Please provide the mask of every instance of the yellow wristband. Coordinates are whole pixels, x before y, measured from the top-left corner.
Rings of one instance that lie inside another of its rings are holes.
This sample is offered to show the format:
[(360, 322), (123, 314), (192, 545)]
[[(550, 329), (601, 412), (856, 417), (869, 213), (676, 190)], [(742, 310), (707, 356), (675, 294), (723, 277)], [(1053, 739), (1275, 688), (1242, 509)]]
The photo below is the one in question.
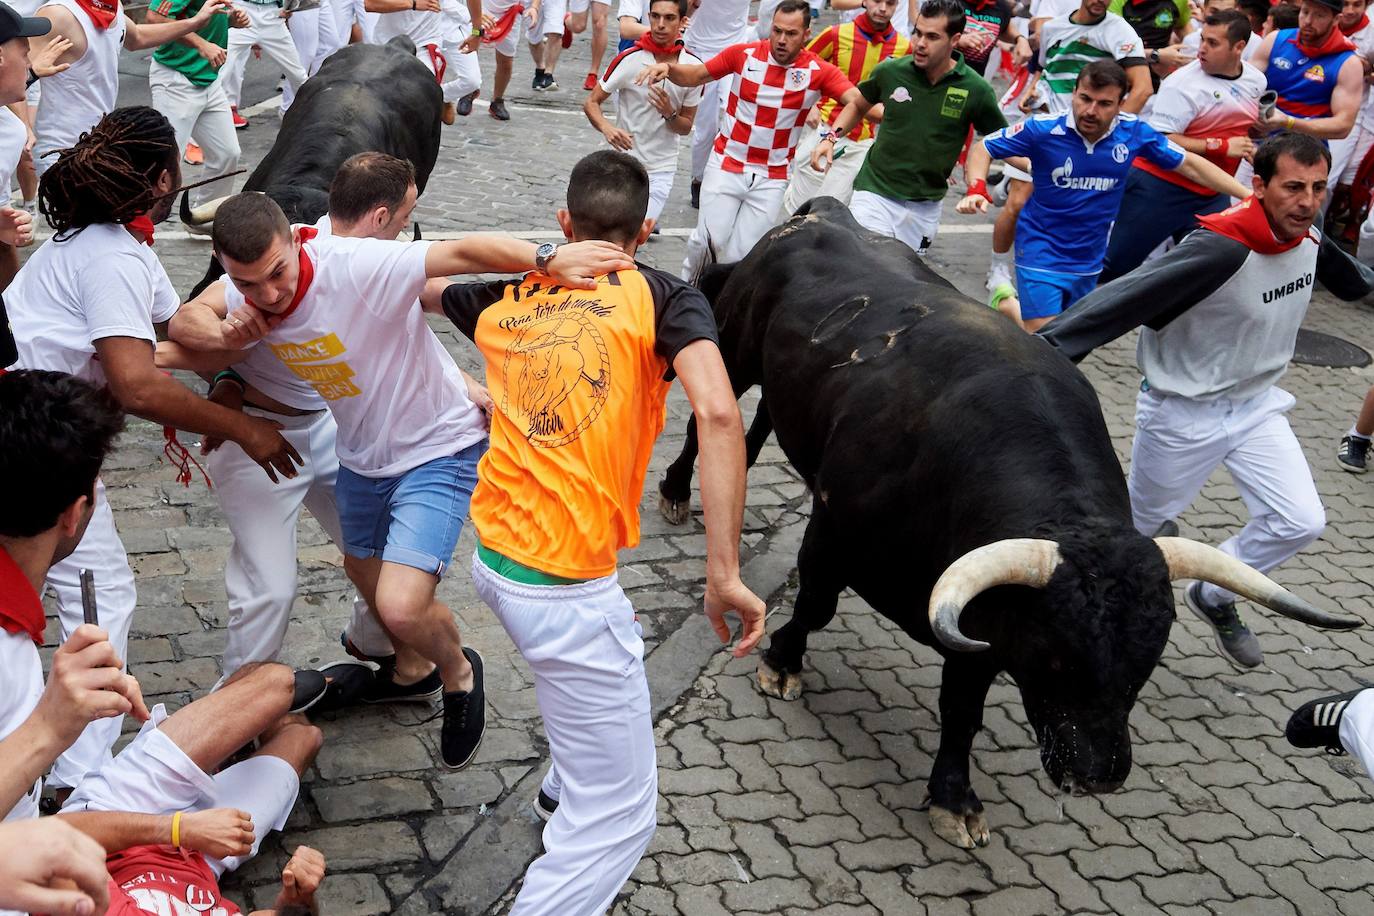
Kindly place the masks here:
[(178, 811), (173, 814), (171, 828), (171, 844), (178, 849), (181, 847), (180, 838), (180, 824), (182, 816), (182, 812)]
[(1294, 117), (1288, 115), (1286, 123), (1286, 128), (1289, 130), (1293, 130), (1295, 126), (1295, 121)]

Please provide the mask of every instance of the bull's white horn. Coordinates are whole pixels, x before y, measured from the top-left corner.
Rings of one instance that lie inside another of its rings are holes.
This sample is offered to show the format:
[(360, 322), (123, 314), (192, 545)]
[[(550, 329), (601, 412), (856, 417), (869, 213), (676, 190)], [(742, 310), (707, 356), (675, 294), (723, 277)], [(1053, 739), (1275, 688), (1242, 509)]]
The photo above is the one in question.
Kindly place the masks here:
[(1170, 580), (1194, 579), (1211, 583), (1240, 595), (1281, 614), (1315, 627), (1340, 630), (1358, 628), (1364, 622), (1358, 619), (1338, 617), (1327, 614), (1288, 591), (1252, 567), (1212, 546), (1181, 537), (1156, 537), (1154, 541), (1162, 553), (1168, 569)]
[(230, 196), (225, 196), (210, 201), (194, 208), (188, 208), (184, 197), (181, 214), (181, 218), (184, 223), (195, 226), (201, 226), (213, 222), (219, 208)]
[(942, 644), (951, 650), (964, 652), (983, 651), (990, 647), (988, 643), (968, 638), (959, 630), (959, 618), (968, 602), (987, 589), (998, 585), (1015, 584), (1043, 589), (1062, 560), (1056, 541), (1042, 539), (1016, 538), (1001, 540), (972, 550), (951, 564), (940, 577), (931, 593), (928, 614), (933, 633)]

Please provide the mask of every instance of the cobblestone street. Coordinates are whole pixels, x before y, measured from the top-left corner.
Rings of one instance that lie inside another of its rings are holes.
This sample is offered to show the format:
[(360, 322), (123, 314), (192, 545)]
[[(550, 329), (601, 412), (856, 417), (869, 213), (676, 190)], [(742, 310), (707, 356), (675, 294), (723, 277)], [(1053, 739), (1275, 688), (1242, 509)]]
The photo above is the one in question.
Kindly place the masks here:
[[(848, 595), (831, 627), (811, 638), (802, 697), (792, 703), (764, 697), (753, 682), (757, 657), (732, 661), (699, 615), (706, 548), (698, 503), (688, 524), (674, 529), (658, 514), (655, 482), (680, 448), (689, 406), (675, 387), (643, 502), (643, 542), (624, 556), (620, 575), (644, 626), (659, 741), (660, 812), (657, 836), (614, 910), (621, 914), (979, 914), (1097, 913), (1374, 914), (1370, 781), (1348, 759), (1292, 750), (1281, 733), (1291, 709), (1313, 697), (1374, 681), (1374, 629), (1328, 634), (1248, 606), (1242, 611), (1267, 652), (1263, 666), (1243, 673), (1218, 654), (1207, 629), (1182, 605), (1169, 645), (1131, 717), (1135, 768), (1123, 789), (1107, 796), (1059, 797), (1045, 776), (1015, 686), (1004, 678), (994, 685), (973, 753), (973, 786), (986, 805), (992, 844), (968, 853), (935, 837), (923, 810), (925, 783), (938, 742), (939, 656)], [(453, 774), (438, 761), (438, 723), (421, 724), (429, 709), (372, 708), (320, 717), (328, 738), (284, 833), (224, 885), (248, 909), (271, 906), (287, 851), (302, 842), (322, 850), (330, 864), (319, 911), (328, 916), (502, 912), (541, 843), (531, 808), (546, 752), (529, 672), (469, 582), (472, 533), (466, 530), (440, 594), (486, 662), (490, 725), (474, 765)], [(217, 681), (225, 615), (224, 565), (229, 539), (213, 493), (200, 479), (183, 489), (161, 456), (162, 430), (134, 420), (103, 477), (140, 587), (129, 661), (150, 700), (182, 705)], [(510, 123), (495, 122), (481, 106), (445, 132), (440, 160), (417, 214), (425, 236), (478, 229), (553, 234), (570, 165), (601, 143), (579, 110), (588, 43), (583, 36), (563, 57), (560, 92), (532, 97), (524, 51), (517, 65)], [(1374, 481), (1339, 471), (1334, 455), (1374, 371), (1294, 366), (1283, 383), (1299, 402), (1289, 418), (1304, 445), (1329, 517), (1326, 534), (1273, 578), (1322, 606), (1374, 620), (1374, 560), (1362, 541), (1374, 533)], [(790, 615), (796, 553), (810, 506), (806, 489), (771, 442), (750, 475), (745, 524), (745, 579), (769, 601), (771, 631)], [(284, 661), (313, 667), (342, 659), (339, 636), (352, 602), (337, 550), (308, 517), (300, 532), (300, 588)], [(1133, 334), (1085, 361), (1123, 463), (1128, 459), (1137, 382)], [(954, 215), (952, 198), (929, 261), (958, 287), (981, 300), (991, 221)], [(1249, 513), (1223, 470), (1180, 521), (1184, 535), (1216, 544), (1239, 528)], [(643, 261), (675, 272), (696, 213), (687, 206), (686, 155), (658, 237), (641, 252)], [(1374, 345), (1374, 308), (1317, 293), (1306, 327)], [(179, 292), (188, 292), (209, 261), (209, 245), (168, 225), (157, 248)], [(277, 115), (259, 110), (240, 137), (250, 169), (271, 144)], [(433, 323), (464, 369), (480, 371), (476, 351), (450, 325)], [(146, 93), (146, 68), (129, 60), (124, 96)]]

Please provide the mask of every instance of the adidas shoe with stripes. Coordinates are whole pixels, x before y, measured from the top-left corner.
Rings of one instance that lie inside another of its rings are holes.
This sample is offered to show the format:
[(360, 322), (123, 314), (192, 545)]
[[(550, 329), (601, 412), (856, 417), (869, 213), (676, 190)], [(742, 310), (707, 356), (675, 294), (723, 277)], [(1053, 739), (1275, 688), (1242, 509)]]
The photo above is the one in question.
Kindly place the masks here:
[(1289, 743), (1298, 748), (1310, 748), (1325, 747), (1330, 753), (1339, 755), (1345, 753), (1339, 738), (1339, 728), (1342, 717), (1352, 700), (1363, 691), (1357, 690), (1351, 692), (1327, 696), (1308, 702), (1297, 709), (1290, 718), (1286, 728), (1286, 736)]

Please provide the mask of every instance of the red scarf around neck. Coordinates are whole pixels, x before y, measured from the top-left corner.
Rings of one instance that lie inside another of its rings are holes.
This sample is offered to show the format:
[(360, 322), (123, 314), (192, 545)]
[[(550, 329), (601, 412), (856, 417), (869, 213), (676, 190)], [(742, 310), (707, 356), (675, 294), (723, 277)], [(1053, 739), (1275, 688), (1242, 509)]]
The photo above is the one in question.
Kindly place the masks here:
[(1282, 243), (1275, 236), (1260, 200), (1252, 196), (1219, 213), (1201, 216), (1198, 221), (1202, 227), (1239, 242), (1259, 254), (1274, 255), (1289, 251), (1303, 243), (1309, 236), (1306, 234)]
[(1303, 44), (1296, 32), (1292, 40), (1302, 54), (1309, 58), (1316, 58), (1338, 53), (1344, 51), (1354, 50), (1354, 45), (1342, 34), (1340, 29), (1334, 27), (1319, 45), (1311, 46)]
[(854, 21), (857, 27), (864, 32), (872, 36), (885, 38), (892, 29), (890, 22), (887, 28), (879, 29), (871, 20), (866, 11), (859, 14)]
[(117, 0), (76, 0), (77, 3), (99, 29), (103, 30), (108, 28), (112, 25), (119, 13), (119, 8)]
[(154, 243), (155, 227), (147, 213), (143, 213), (128, 222), (126, 226), (145, 244), (151, 247)]
[(683, 45), (682, 39), (676, 39), (670, 46), (662, 46), (654, 42), (651, 31), (645, 31), (633, 45), (637, 48), (658, 56), (676, 54)]
[(26, 633), (38, 645), (42, 646), (45, 624), (44, 610), (40, 598), (24, 573), (6, 551), (0, 546), (0, 629), (15, 634)]
[(1342, 34), (1348, 37), (1362, 30), (1369, 25), (1370, 20), (1367, 14), (1363, 14), (1359, 22), (1348, 28), (1342, 26), (1338, 27)]

